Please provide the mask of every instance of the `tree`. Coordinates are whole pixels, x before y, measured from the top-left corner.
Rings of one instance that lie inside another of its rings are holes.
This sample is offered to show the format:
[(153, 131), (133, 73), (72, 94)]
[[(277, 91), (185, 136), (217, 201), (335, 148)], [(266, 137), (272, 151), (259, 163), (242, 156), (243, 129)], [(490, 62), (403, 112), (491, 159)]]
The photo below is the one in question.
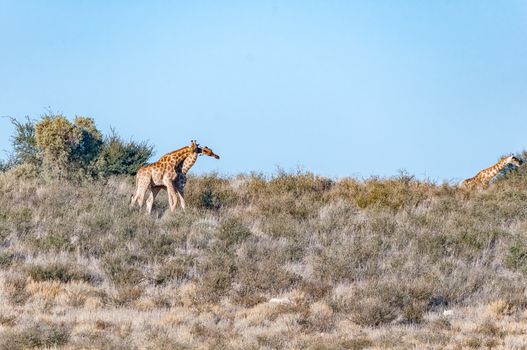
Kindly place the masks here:
[(39, 121), (34, 121), (27, 117), (22, 123), (14, 118), (10, 118), (15, 128), (15, 132), (11, 139), (14, 152), (9, 161), (0, 163), (0, 170), (5, 170), (12, 165), (30, 165), (39, 172), (49, 171), (62, 178), (69, 178), (81, 176), (86, 176), (103, 178), (113, 175), (134, 175), (140, 166), (144, 164), (153, 153), (153, 147), (144, 142), (128, 141), (123, 141), (113, 129), (107, 137), (103, 137), (92, 118), (76, 116), (72, 123), (64, 116), (60, 114), (46, 114)]
[(45, 166), (60, 176), (69, 176), (78, 171), (88, 171), (94, 161), (97, 157), (102, 141), (102, 135), (96, 128), (93, 119), (82, 117), (76, 117), (72, 124), (65, 116), (60, 115), (45, 115), (35, 126), (35, 134), (36, 144), (41, 153)]
[(100, 177), (123, 174), (130, 175), (135, 175), (138, 169), (149, 159), (153, 152), (153, 147), (144, 142), (139, 142), (131, 141), (127, 142), (122, 140), (112, 128), (110, 135), (109, 134), (104, 140), (102, 147), (95, 165), (95, 173)]
[(9, 118), (15, 129), (14, 135), (11, 138), (11, 144), (13, 148), (13, 154), (11, 163), (16, 165), (24, 163), (28, 163), (33, 165), (37, 165), (41, 162), (36, 142), (35, 133), (35, 127), (34, 122), (28, 117), (22, 122), (12, 117)]

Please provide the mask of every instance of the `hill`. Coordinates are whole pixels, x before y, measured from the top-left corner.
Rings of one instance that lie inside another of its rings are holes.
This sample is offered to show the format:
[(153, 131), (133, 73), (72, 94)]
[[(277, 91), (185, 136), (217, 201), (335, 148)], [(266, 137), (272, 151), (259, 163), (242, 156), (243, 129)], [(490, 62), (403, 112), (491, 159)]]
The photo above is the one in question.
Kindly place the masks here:
[(309, 173), (279, 173), (269, 179), (255, 174), (224, 177), (214, 174), (189, 178), (186, 194), (188, 209), (172, 214), (167, 210), (166, 193), (159, 196), (152, 216), (127, 204), (134, 187), (132, 176), (116, 176), (105, 180), (61, 181), (28, 175), (21, 166), (0, 173), (0, 296), (0, 349), (59, 346), (74, 348), (148, 348), (301, 349), (431, 348), (476, 348), (481, 346), (524, 349), (527, 345), (527, 296), (526, 292), (527, 254), (527, 179), (525, 167), (500, 177), (488, 190), (471, 192), (450, 186), (418, 181), (404, 174), (394, 178), (358, 180), (350, 178), (332, 180)]

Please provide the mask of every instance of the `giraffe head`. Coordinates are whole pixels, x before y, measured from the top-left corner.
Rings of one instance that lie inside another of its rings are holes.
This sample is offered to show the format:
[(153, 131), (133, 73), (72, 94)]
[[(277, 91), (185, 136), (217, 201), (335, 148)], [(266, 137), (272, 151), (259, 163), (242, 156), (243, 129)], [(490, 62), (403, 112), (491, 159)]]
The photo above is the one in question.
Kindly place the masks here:
[(513, 155), (511, 155), (507, 157), (506, 156), (506, 160), (507, 164), (514, 165), (512, 166), (518, 167), (522, 165), (523, 163), (523, 161), (522, 160), (518, 158)]
[(198, 152), (202, 155), (205, 155), (213, 157), (217, 159), (220, 159), (220, 156), (219, 156), (212, 151), (211, 149), (206, 146), (205, 146), (201, 148), (201, 152)]

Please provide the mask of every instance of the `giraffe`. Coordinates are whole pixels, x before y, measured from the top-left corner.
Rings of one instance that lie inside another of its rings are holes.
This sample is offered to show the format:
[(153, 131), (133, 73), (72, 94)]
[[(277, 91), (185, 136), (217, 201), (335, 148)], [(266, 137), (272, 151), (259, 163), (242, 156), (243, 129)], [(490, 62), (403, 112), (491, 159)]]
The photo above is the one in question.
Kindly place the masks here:
[[(185, 167), (183, 162), (189, 157), (192, 159), (197, 158), (197, 155), (202, 153), (203, 148), (199, 147), (195, 140), (192, 140), (190, 145), (164, 155), (156, 162), (144, 166), (140, 168), (136, 176), (137, 187), (136, 188), (136, 193), (132, 195), (130, 205), (132, 205), (137, 201), (140, 207), (143, 205), (145, 195), (147, 191), (151, 191), (147, 200), (147, 213), (151, 212), (153, 201), (158, 192), (163, 188), (167, 188), (170, 210), (174, 211), (176, 207), (178, 197), (180, 198), (183, 209), (184, 207), (184, 202), (182, 194), (177, 191), (177, 185), (176, 180), (183, 169), (188, 171), (195, 162), (195, 159), (191, 165), (189, 161)], [(212, 153), (212, 155), (219, 159), (219, 156)]]
[[(187, 178), (187, 174), (191, 167), (196, 163), (198, 156), (205, 155), (212, 157), (216, 159), (220, 159), (220, 156), (216, 155), (208, 146), (202, 147), (198, 146), (196, 152), (191, 153), (176, 169), (177, 174), (177, 178), (174, 182), (174, 186), (180, 201), (181, 208), (185, 210), (184, 189), (186, 184)], [(160, 186), (160, 188), (156, 191), (152, 191), (147, 200), (147, 204), (150, 209), (158, 192), (164, 186)]]
[(464, 180), (461, 184), (462, 187), (469, 188), (483, 189), (487, 187), (492, 178), (509, 165), (519, 167), (523, 162), (519, 159), (512, 155), (501, 158), (496, 164), (477, 173), (477, 175), (471, 178)]
[[(138, 171), (136, 177), (136, 193), (131, 198), (131, 206), (137, 201), (140, 207), (143, 205), (145, 193), (149, 190), (154, 190), (159, 191), (155, 186), (164, 186), (167, 190), (170, 209), (173, 211), (177, 203), (176, 192), (173, 183), (177, 177), (176, 168), (191, 154), (197, 151), (197, 145), (196, 140), (192, 140), (190, 145), (171, 152), (164, 155), (156, 162), (142, 166)], [(150, 212), (151, 208), (147, 207), (147, 211)]]

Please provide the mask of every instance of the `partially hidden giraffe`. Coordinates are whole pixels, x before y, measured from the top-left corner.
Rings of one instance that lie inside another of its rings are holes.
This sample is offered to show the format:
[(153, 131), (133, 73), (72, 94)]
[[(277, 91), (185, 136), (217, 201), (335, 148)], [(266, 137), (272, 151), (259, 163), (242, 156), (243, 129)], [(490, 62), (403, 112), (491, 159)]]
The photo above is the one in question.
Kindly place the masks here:
[[(175, 185), (180, 201), (181, 206), (184, 210), (185, 206), (184, 195), (184, 191), (187, 179), (187, 174), (191, 167), (196, 163), (198, 156), (205, 155), (212, 157), (216, 159), (220, 159), (220, 156), (216, 155), (208, 146), (202, 147), (198, 146), (197, 150), (186, 158), (183, 162), (180, 167), (177, 168), (177, 177)], [(156, 192), (152, 191), (153, 196), (155, 199)]]
[[(137, 201), (140, 207), (143, 205), (144, 199), (146, 192), (150, 191), (147, 201), (147, 212), (150, 213), (152, 208), (154, 199), (158, 192), (163, 188), (167, 189), (170, 210), (174, 211), (177, 205), (178, 197), (179, 197), (183, 209), (185, 208), (183, 193), (178, 190), (178, 187), (184, 188), (184, 184), (187, 180), (180, 180), (182, 184), (178, 184), (177, 179), (185, 169), (184, 177), (186, 178), (186, 173), (195, 162), (199, 154), (202, 154), (203, 148), (199, 147), (195, 140), (192, 140), (190, 145), (171, 152), (164, 155), (156, 162), (144, 166), (140, 168), (136, 176), (136, 193), (132, 195), (130, 205), (132, 205)], [(218, 159), (220, 158), (211, 151), (211, 155)]]
[(490, 167), (480, 171), (474, 177), (464, 180), (461, 184), (462, 187), (468, 188), (479, 189), (483, 189), (487, 187), (492, 179), (502, 170), (509, 165), (518, 167), (524, 162), (513, 155), (509, 155), (502, 158), (497, 163)]

